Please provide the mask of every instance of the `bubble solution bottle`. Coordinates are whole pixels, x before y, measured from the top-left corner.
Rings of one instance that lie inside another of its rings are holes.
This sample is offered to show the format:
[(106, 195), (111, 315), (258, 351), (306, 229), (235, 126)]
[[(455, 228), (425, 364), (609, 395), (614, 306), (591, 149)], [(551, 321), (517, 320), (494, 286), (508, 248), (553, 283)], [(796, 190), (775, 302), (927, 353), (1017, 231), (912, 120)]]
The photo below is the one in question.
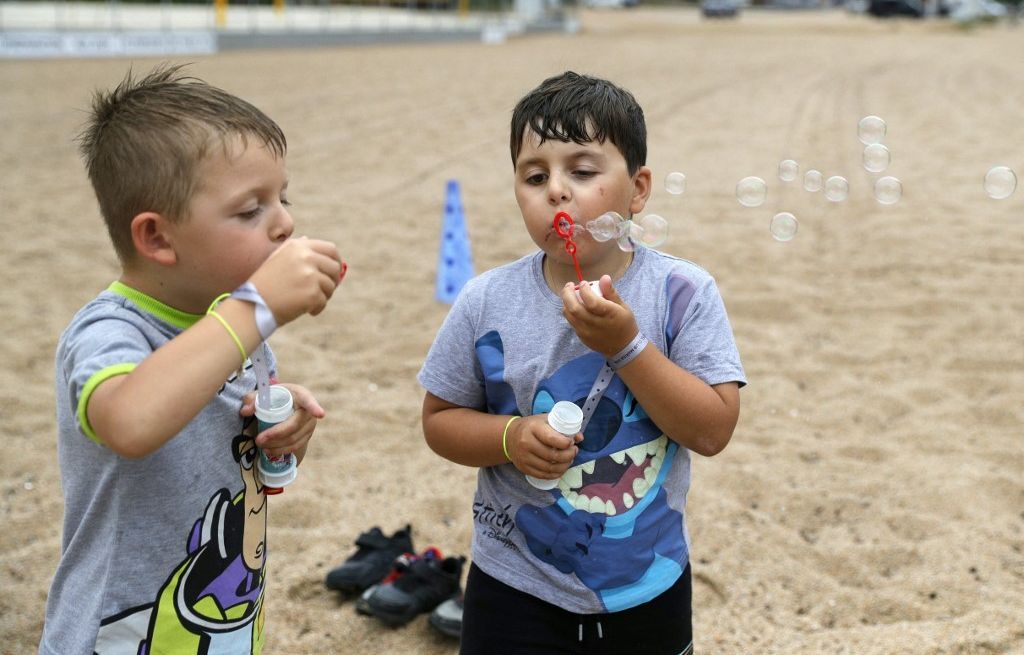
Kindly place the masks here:
[[(269, 456), (260, 448), (257, 466), (264, 488), (264, 492), (269, 495), (282, 493), (284, 487), (294, 481), (297, 475), (297, 463), (294, 455), (290, 453), (278, 456)], [(257, 394), (255, 412), (258, 422), (258, 432), (262, 432), (290, 417), (294, 411), (293, 398), (289, 390), (282, 385), (270, 385), (267, 389), (270, 401), (263, 407)]]
[[(548, 424), (557, 431), (573, 439), (581, 430), (583, 418), (583, 410), (577, 405), (570, 401), (558, 401), (551, 409), (547, 417)], [(535, 487), (542, 490), (550, 490), (557, 486), (560, 478), (550, 479), (541, 479), (526, 475), (526, 480)]]

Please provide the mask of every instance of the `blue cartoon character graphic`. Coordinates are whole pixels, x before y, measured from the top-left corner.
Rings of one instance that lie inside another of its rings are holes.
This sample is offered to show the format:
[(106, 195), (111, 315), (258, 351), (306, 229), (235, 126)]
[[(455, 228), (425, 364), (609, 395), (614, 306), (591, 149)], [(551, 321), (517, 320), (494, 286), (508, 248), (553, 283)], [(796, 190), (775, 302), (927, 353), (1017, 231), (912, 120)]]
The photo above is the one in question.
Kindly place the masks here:
[[(514, 518), (534, 556), (565, 574), (575, 574), (602, 602), (607, 611), (617, 611), (648, 601), (666, 589), (682, 572), (687, 557), (682, 514), (668, 504), (664, 483), (680, 448), (660, 431), (619, 377), (613, 375), (584, 429), (577, 457), (550, 493), (552, 503), (542, 506), (522, 505)], [(600, 354), (591, 353), (567, 362), (537, 386), (529, 413), (547, 413), (558, 400), (570, 400), (583, 407), (598, 374), (610, 375)], [(491, 332), (477, 340), (476, 352), (483, 369), (489, 411), (496, 413), (518, 413), (513, 392), (504, 378), (504, 352), (499, 334)], [(680, 324), (680, 315), (693, 292), (684, 278), (670, 278), (667, 288), (669, 307), (666, 335), (669, 344), (676, 335), (672, 326)]]
[(226, 489), (221, 489), (210, 498), (203, 516), (196, 521), (186, 540), (184, 560), (169, 576), (153, 603), (104, 620), (97, 638), (96, 652), (102, 655), (110, 652), (123, 653), (124, 638), (129, 634), (146, 634), (146, 638), (132, 649), (131, 655), (155, 655), (166, 652), (212, 655), (220, 653), (260, 653), (264, 642), (264, 617), (263, 606), (266, 524), (266, 496), (255, 470), (257, 451), (254, 439), (255, 418), (245, 419), (243, 431), (232, 440), (232, 453), (239, 466), (244, 489), (232, 496)]

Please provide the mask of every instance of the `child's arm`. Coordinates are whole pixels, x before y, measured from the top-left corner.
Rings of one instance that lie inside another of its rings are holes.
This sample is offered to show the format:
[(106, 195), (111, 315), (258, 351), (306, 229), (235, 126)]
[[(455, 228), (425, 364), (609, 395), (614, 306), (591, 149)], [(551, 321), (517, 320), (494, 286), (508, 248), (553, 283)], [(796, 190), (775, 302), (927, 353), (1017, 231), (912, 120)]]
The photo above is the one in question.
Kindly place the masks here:
[[(505, 457), (502, 440), (504, 433), (506, 447), (512, 462), (522, 473), (550, 480), (559, 477), (569, 468), (578, 449), (569, 438), (552, 429), (546, 422), (546, 413), (519, 418), (509, 423), (512, 415), (495, 415), (447, 402), (428, 392), (424, 398), (422, 420), (425, 439), (432, 450), (455, 463), (477, 467), (501, 465), (511, 461)], [(578, 434), (575, 441), (582, 440)]]
[[(131, 372), (105, 380), (93, 392), (87, 407), (88, 420), (96, 435), (112, 450), (123, 457), (138, 458), (153, 453), (185, 427), (217, 392), (231, 372), (239, 368), (243, 358), (234, 340), (214, 316), (207, 316), (148, 356)], [(337, 285), (341, 268), (340, 258), (333, 243), (306, 239), (289, 239), (259, 267), (250, 280), (260, 292), (280, 326), (306, 313), (315, 315), (322, 311)], [(217, 307), (217, 312), (235, 331), (247, 355), (262, 341), (255, 322), (253, 304), (228, 298)]]
[[(649, 343), (637, 357), (616, 371), (648, 415), (668, 437), (690, 450), (706, 456), (715, 455), (725, 448), (732, 436), (739, 416), (739, 391), (736, 382), (710, 386), (674, 363)], [(603, 276), (600, 283), (604, 301), (584, 284), (578, 299), (571, 283), (562, 293), (565, 317), (586, 346), (610, 359), (632, 341), (638, 330), (633, 312), (617, 294), (608, 276)]]

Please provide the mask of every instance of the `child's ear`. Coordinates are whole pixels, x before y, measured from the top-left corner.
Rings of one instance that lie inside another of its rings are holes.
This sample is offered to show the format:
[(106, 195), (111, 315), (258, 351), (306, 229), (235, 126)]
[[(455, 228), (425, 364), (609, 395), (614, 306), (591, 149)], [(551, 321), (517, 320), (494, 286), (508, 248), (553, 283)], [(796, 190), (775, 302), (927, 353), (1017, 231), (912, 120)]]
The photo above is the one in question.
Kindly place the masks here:
[(171, 224), (163, 215), (153, 212), (143, 212), (133, 218), (131, 224), (131, 233), (136, 252), (143, 259), (167, 266), (175, 264), (178, 260), (170, 233)]
[(651, 169), (645, 166), (641, 166), (633, 177), (634, 190), (630, 205), (630, 212), (635, 215), (643, 210), (652, 192), (652, 174)]

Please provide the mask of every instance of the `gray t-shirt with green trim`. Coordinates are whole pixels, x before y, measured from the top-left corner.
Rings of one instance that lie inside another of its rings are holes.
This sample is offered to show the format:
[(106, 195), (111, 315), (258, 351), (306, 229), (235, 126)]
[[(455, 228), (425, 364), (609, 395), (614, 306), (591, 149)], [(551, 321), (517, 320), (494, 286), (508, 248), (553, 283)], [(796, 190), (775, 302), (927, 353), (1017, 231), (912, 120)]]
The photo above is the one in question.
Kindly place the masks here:
[[(665, 437), (617, 375), (613, 375), (585, 430), (576, 460), (552, 491), (537, 490), (512, 464), (480, 468), (474, 503), (473, 562), (486, 573), (509, 585), (573, 612), (589, 614), (622, 610), (647, 602), (670, 587), (685, 570), (690, 548), (683, 515), (690, 478), (690, 452)], [(605, 359), (582, 344), (562, 314), (562, 300), (548, 288), (542, 273), (543, 253), (538, 252), (474, 278), (461, 291), (437, 335), (418, 377), (425, 389), (445, 401), (499, 415), (547, 413), (557, 401), (568, 400), (583, 406), (596, 378), (604, 369)], [(614, 287), (634, 312), (640, 331), (675, 363), (710, 385), (731, 382), (745, 384), (745, 377), (723, 302), (712, 276), (693, 263), (642, 247)]]
[(106, 378), (129, 370), (201, 317), (180, 313), (116, 282), (78, 312), (59, 340), (56, 358), (56, 391), (59, 459), (65, 505), (60, 562), (51, 585), (39, 653), (49, 655), (128, 653), (259, 653), (264, 640), (263, 594), (266, 551), (266, 498), (254, 474), (254, 422), (239, 415), (243, 395), (255, 389), (255, 377), (249, 364), (240, 376), (233, 374), (204, 408), (180, 433), (151, 455), (137, 459), (124, 459), (88, 435), (79, 419), (83, 394)]

